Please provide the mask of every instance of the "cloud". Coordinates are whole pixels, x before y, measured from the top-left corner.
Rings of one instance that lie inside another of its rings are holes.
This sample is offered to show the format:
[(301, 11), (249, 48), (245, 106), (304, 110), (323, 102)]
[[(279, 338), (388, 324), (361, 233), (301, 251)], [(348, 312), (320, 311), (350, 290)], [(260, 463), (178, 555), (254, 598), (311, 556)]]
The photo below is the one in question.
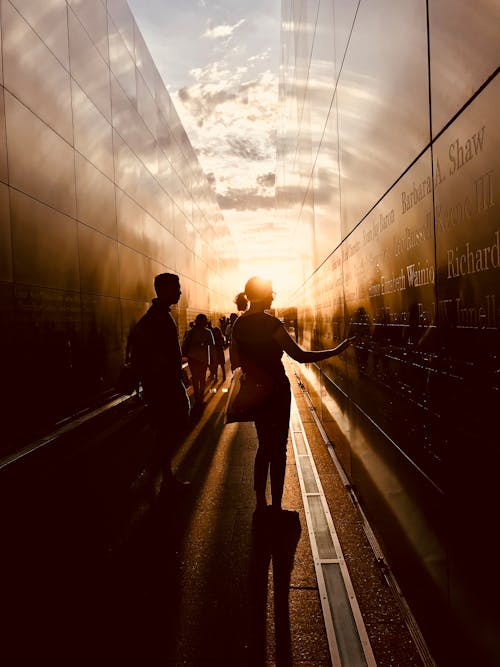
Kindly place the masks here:
[(216, 178), (214, 173), (212, 172), (208, 172), (210, 173), (205, 173), (206, 178), (209, 184), (212, 188), (214, 188), (216, 183)]
[(225, 37), (230, 37), (237, 28), (245, 22), (245, 19), (242, 19), (236, 23), (232, 25), (224, 24), (213, 26), (210, 21), (206, 30), (201, 36), (210, 39), (217, 39)]
[(209, 182), (216, 194), (221, 208), (232, 214), (245, 215), (250, 211), (258, 215), (261, 210), (268, 215), (275, 209), (274, 186), (274, 172), (276, 164), (276, 138), (278, 83), (277, 75), (267, 70), (259, 72), (253, 70), (250, 78), (245, 67), (231, 68), (223, 58), (191, 71), (193, 83), (180, 89), (173, 97), (175, 104), (182, 105), (183, 123), (205, 173), (210, 174)]
[(271, 55), (271, 49), (269, 48), (258, 54), (256, 54), (248, 58), (248, 62), (251, 63), (255, 63), (261, 61), (270, 59)]
[(262, 119), (275, 123), (276, 98), (275, 91), (264, 76), (258, 79), (244, 82), (239, 82), (232, 79), (225, 78), (224, 74), (216, 69), (210, 82), (203, 81), (200, 75), (200, 82), (188, 87), (181, 88), (178, 92), (178, 96), (185, 109), (195, 120), (198, 127), (204, 127), (210, 119), (228, 126), (237, 122), (240, 131), (242, 119), (252, 122), (257, 122)]
[(258, 238), (262, 238), (262, 235), (272, 230), (276, 234), (285, 236), (288, 235), (288, 226), (284, 224), (277, 222), (273, 219), (269, 219), (269, 215), (262, 214), (262, 219), (259, 215), (254, 222), (246, 222), (245, 228), (242, 232), (242, 235), (246, 235)]
[(275, 185), (276, 176), (274, 172), (269, 172), (267, 173), (257, 177), (256, 180), (259, 185), (263, 187), (274, 187)]
[(255, 139), (241, 138), (237, 136), (227, 136), (227, 145), (229, 148), (229, 152), (246, 160), (257, 161), (265, 160), (268, 156), (267, 152), (260, 147)]
[(222, 210), (231, 210), (246, 211), (250, 210), (255, 211), (260, 209), (269, 210), (275, 208), (275, 199), (274, 195), (266, 195), (260, 194), (256, 188), (235, 188), (229, 187), (223, 194), (217, 194), (217, 200)]
[(206, 121), (218, 107), (232, 101), (235, 101), (239, 98), (237, 93), (219, 89), (212, 90), (203, 88), (191, 87), (183, 87), (178, 92), (178, 96), (184, 107), (196, 121), (197, 127), (203, 127)]

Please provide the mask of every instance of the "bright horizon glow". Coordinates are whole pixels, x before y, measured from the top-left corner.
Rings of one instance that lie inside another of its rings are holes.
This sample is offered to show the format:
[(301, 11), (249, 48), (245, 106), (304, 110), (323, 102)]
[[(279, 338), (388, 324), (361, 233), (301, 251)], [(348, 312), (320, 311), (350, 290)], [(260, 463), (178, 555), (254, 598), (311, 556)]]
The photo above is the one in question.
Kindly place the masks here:
[(236, 293), (242, 291), (247, 280), (253, 276), (259, 276), (271, 280), (274, 290), (277, 294), (274, 306), (279, 307), (287, 307), (290, 296), (299, 285), (301, 276), (300, 271), (300, 253), (294, 252), (288, 226), (282, 222), (279, 214), (275, 210), (261, 209), (235, 212), (230, 210), (224, 212), (224, 218), (232, 232), (238, 254), (239, 262), (237, 274), (239, 281)]
[(283, 261), (278, 263), (264, 258), (260, 261), (249, 262), (244, 264), (240, 263), (240, 269), (239, 273), (240, 279), (240, 288), (235, 292), (243, 291), (246, 281), (253, 276), (259, 276), (272, 281), (273, 290), (277, 293), (272, 307), (283, 308), (289, 306), (290, 294), (295, 284), (290, 284), (290, 272), (293, 271), (293, 262), (289, 262)]

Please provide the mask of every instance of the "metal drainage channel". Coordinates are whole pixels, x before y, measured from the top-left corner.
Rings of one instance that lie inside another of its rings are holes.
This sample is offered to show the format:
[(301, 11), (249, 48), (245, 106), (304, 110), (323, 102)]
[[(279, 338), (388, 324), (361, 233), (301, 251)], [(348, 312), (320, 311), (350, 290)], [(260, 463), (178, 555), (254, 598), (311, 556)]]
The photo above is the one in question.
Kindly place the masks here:
[(386, 561), (380, 546), (358, 501), (355, 493), (335, 453), (333, 446), (326, 433), (309, 396), (296, 371), (292, 366), (293, 372), (317, 427), (345, 488), (353, 504), (356, 508), (360, 516), (363, 529), (374, 554), (375, 560), (378, 565), (386, 583), (392, 594), (415, 645), (425, 667), (436, 667), (436, 663), (432, 656), (417, 622), (395, 578)]
[(339, 541), (320, 481), (294, 397), (292, 396), (290, 430), (295, 456), (309, 534), (331, 659), (333, 667), (377, 667), (344, 559)]

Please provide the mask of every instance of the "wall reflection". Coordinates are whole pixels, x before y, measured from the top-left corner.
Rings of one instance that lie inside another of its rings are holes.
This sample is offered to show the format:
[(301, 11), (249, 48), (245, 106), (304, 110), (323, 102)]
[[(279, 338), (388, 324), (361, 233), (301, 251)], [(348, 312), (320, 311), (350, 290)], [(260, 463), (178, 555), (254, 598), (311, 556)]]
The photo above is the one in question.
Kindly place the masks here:
[[(300, 341), (307, 347), (329, 347), (349, 333), (359, 337), (349, 354), (322, 363), (320, 368), (299, 368), (343, 466), (384, 542), (387, 555), (440, 664), (457, 664), (467, 653), (486, 664), (500, 660), (500, 645), (491, 639), (499, 617), (485, 601), (476, 575), (467, 571), (462, 532), (464, 519), (473, 524), (474, 546), (484, 560), (482, 584), (495, 575), (487, 555), (491, 546), (485, 525), (495, 517), (484, 507), (494, 505), (492, 473), (500, 462), (494, 416), (500, 405), (500, 300), (498, 274), (500, 255), (498, 222), (500, 134), (496, 118), (500, 95), (498, 75), (499, 45), (491, 27), (498, 24), (498, 6), (484, 2), (472, 10), (462, 3), (410, 2), (397, 5), (380, 0), (355, 6), (336, 0), (332, 3), (283, 2), (282, 22), (282, 68), (280, 78), (281, 127), (277, 175), (278, 203), (282, 217), (292, 228), (300, 264), (294, 283)], [(453, 653), (452, 627), (463, 633), (462, 655)], [(442, 617), (447, 619), (450, 634), (443, 630)], [(470, 31), (458, 31), (457, 25), (470, 25)]]
[(235, 281), (235, 250), (214, 195), (202, 171), (159, 74), (125, 0), (73, 0), (44, 3), (33, 0), (1, 0), (0, 119), (0, 346), (2, 353), (2, 411), (4, 426), (0, 456), (12, 452), (70, 415), (113, 394), (130, 328), (144, 314), (153, 295), (153, 277), (162, 270), (179, 273), (184, 296), (175, 311), (181, 336), (196, 313), (203, 310), (216, 321), (234, 297), (225, 290)]

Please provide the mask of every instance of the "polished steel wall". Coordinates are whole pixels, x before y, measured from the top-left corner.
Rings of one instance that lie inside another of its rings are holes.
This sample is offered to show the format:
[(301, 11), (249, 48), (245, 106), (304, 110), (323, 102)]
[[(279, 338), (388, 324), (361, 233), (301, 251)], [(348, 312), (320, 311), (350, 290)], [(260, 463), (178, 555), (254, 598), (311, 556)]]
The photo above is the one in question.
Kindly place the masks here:
[[(500, 659), (500, 647), (494, 631), (499, 619), (485, 591), (495, 575), (490, 558), (491, 522), (496, 522), (493, 472), (499, 465), (497, 416), (500, 406), (499, 178), (500, 135), (499, 122), (500, 4), (493, 0), (476, 3), (412, 0), (401, 3), (373, 0), (349, 3), (338, 0), (282, 0), (282, 19), (280, 103), (281, 113), (277, 177), (279, 211), (293, 230), (299, 264), (294, 284), (301, 344), (315, 348), (330, 347), (348, 333), (359, 335), (353, 350), (318, 366), (300, 369), (339, 457), (371, 519), (440, 664), (457, 664), (452, 633), (458, 629), (482, 665)], [(480, 558), (481, 576), (471, 564), (472, 553)]]
[(144, 313), (153, 294), (153, 276), (166, 270), (180, 274), (183, 295), (175, 311), (181, 336), (189, 321), (200, 310), (216, 319), (233, 299), (226, 286), (233, 283), (235, 256), (230, 234), (170, 98), (125, 0), (1, 0), (0, 121), (0, 298), (2, 373), (2, 454), (114, 389), (131, 325)]

